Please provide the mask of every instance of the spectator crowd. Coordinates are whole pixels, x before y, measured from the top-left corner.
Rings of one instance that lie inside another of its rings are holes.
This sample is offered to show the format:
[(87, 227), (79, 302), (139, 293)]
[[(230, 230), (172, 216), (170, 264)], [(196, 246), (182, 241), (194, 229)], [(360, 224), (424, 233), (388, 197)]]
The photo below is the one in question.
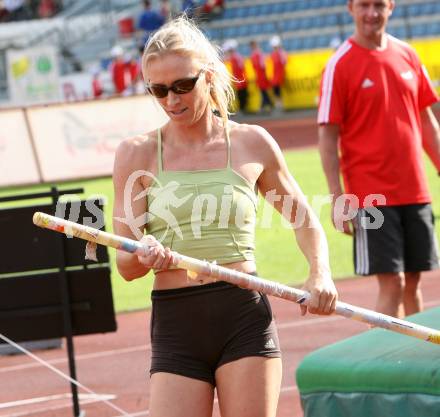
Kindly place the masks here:
[(0, 23), (11, 22), (42, 18), (49, 18), (53, 16), (62, 9), (62, 0), (0, 0)]
[[(249, 59), (255, 76), (255, 83), (259, 91), (261, 97), (260, 102), (260, 111), (266, 113), (270, 113), (275, 107), (282, 108), (282, 92), (286, 83), (286, 76), (287, 54), (282, 47), (281, 39), (277, 36), (273, 36), (270, 40), (272, 50), (269, 56), (264, 55), (257, 41), (253, 40), (249, 44), (251, 52)], [(234, 79), (234, 87), (236, 94), (238, 109), (245, 114), (248, 110), (248, 82), (249, 75), (245, 65), (245, 59), (238, 51), (238, 42), (234, 39), (230, 39), (225, 42), (222, 47), (225, 59), (228, 64)], [(271, 71), (268, 70), (266, 63), (271, 64)]]
[[(132, 48), (128, 51), (117, 43), (109, 52), (110, 58), (107, 63), (102, 62), (90, 69), (92, 80), (91, 91), (94, 98), (98, 98), (110, 95), (128, 95), (140, 93), (144, 91), (140, 62), (144, 47), (150, 36), (169, 20), (182, 13), (197, 21), (208, 21), (221, 15), (225, 6), (225, 0), (182, 0), (179, 4), (171, 0), (141, 0), (142, 9), (137, 17), (131, 20), (130, 29), (126, 35), (133, 37), (137, 50)], [(251, 41), (249, 45), (251, 50), (249, 61), (255, 76), (255, 83), (261, 96), (261, 112), (269, 113), (276, 107), (280, 107), (283, 88), (285, 81), (285, 67), (287, 63), (287, 55), (282, 46), (279, 36), (275, 36), (269, 41), (273, 51), (266, 57), (256, 41)], [(0, 22), (13, 22), (41, 18), (51, 18), (63, 9), (63, 0), (0, 0)], [(237, 110), (244, 113), (248, 112), (249, 102), (249, 70), (245, 64), (246, 59), (238, 52), (239, 46), (235, 39), (228, 39), (222, 46), (224, 60), (228, 65), (233, 76), (236, 95)], [(104, 81), (103, 71), (108, 75), (111, 86)], [(266, 68), (267, 62), (271, 62), (271, 69)]]

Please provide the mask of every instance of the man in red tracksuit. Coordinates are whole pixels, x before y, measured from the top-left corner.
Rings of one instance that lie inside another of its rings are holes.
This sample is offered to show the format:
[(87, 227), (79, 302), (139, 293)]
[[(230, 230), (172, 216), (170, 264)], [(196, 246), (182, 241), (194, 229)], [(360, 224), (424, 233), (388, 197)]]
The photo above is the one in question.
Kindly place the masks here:
[[(440, 173), (440, 130), (430, 106), (438, 101), (438, 97), (416, 52), (407, 44), (385, 33), (386, 24), (395, 6), (394, 0), (348, 0), (348, 8), (355, 22), (355, 33), (339, 47), (328, 63), (322, 78), (318, 119), (319, 127), (319, 146), (323, 165), (333, 202), (332, 218), (335, 226), (345, 233), (354, 235), (355, 271), (361, 275), (377, 275), (379, 292), (376, 309), (380, 312), (394, 316), (416, 313), (424, 307), (420, 287), (421, 271), (438, 268), (437, 244), (434, 229), (430, 195), (428, 189), (423, 160), (423, 149), (427, 152), (435, 167)], [(347, 201), (352, 208), (347, 216)], [(344, 189), (340, 181), (340, 172), (344, 181)]]

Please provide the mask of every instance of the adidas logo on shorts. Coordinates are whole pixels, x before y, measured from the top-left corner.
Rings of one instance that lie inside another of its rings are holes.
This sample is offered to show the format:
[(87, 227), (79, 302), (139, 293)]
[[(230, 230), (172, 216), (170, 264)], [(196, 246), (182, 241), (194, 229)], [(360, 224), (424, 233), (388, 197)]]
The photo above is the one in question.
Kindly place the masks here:
[(272, 338), (270, 338), (266, 343), (264, 346), (264, 348), (269, 349), (275, 349), (276, 347), (276, 346)]

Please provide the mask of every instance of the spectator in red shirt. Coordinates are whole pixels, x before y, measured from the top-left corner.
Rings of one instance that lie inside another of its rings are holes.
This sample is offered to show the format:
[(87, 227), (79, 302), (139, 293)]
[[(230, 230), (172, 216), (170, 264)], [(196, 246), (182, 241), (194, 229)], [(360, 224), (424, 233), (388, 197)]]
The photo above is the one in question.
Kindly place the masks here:
[(113, 60), (110, 67), (114, 89), (115, 94), (119, 95), (123, 94), (126, 89), (130, 83), (130, 77), (128, 71), (126, 71), (126, 64), (123, 58), (123, 49), (119, 46), (115, 46), (112, 51)]
[(103, 94), (103, 89), (101, 81), (99, 76), (99, 72), (97, 71), (93, 73), (92, 88), (93, 97), (96, 98), (100, 98)]
[(130, 93), (135, 94), (137, 90), (137, 84), (140, 79), (141, 75), (141, 70), (140, 65), (136, 57), (128, 53), (125, 60), (126, 64), (126, 70), (128, 74), (128, 82), (129, 82), (128, 86)]
[(265, 57), (263, 53), (259, 47), (256, 41), (252, 40), (250, 43), (251, 50), (251, 54), (250, 58), (255, 72), (256, 78), (256, 83), (261, 93), (261, 109), (264, 111), (271, 111), (274, 106), (271, 99), (269, 95), (269, 91), (271, 86), (266, 74), (266, 70)]
[(41, 0), (38, 6), (38, 14), (40, 18), (49, 18), (53, 16), (55, 14), (56, 10), (56, 5), (54, 1), (55, 0)]
[(273, 76), (271, 81), (272, 89), (277, 100), (277, 104), (281, 104), (281, 89), (285, 82), (285, 78), (286, 72), (285, 68), (287, 63), (287, 53), (283, 49), (281, 45), (281, 40), (279, 36), (275, 36), (270, 39), (270, 44), (273, 50), (270, 56), (272, 61), (273, 69)]
[(233, 77), (234, 81), (234, 87), (237, 97), (239, 104), (239, 108), (241, 112), (246, 112), (247, 104), (248, 100), (247, 79), (245, 69), (245, 62), (243, 56), (237, 51), (238, 43), (234, 38), (225, 42), (223, 46), (223, 50), (225, 51), (225, 57), (230, 64)]

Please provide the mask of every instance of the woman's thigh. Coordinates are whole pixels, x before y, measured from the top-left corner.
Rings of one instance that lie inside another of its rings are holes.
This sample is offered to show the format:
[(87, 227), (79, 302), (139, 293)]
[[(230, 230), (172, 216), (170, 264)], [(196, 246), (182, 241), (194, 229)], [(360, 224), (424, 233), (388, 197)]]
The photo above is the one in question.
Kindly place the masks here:
[(149, 416), (152, 417), (211, 417), (212, 413), (214, 393), (214, 387), (209, 383), (195, 379), (173, 374), (161, 372), (157, 372), (151, 376), (150, 389), (150, 401)]
[(246, 357), (223, 365), (217, 369), (216, 374), (217, 393), (222, 417), (276, 417), (276, 410), (280, 391), (282, 374), (282, 364), (280, 358), (253, 357)]

